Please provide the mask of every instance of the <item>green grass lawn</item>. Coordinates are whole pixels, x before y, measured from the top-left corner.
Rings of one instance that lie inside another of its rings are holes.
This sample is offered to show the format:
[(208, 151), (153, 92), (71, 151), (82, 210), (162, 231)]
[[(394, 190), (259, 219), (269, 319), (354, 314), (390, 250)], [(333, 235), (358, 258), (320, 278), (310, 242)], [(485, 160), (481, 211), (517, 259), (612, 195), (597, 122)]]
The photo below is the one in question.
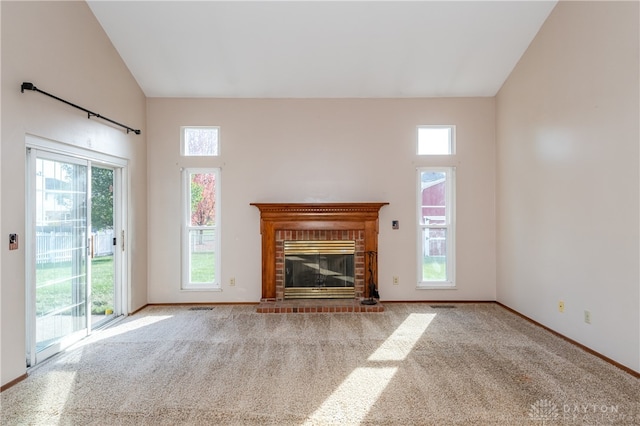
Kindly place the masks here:
[[(74, 301), (74, 291), (73, 284), (74, 280), (65, 278), (75, 276), (72, 262), (43, 265), (38, 265), (36, 273), (36, 315), (40, 316), (57, 309), (72, 305)], [(114, 278), (113, 255), (92, 259), (92, 290), (91, 294), (92, 314), (104, 314), (106, 309), (113, 309), (114, 303)], [(75, 281), (80, 286), (77, 290), (79, 298), (84, 298), (84, 277), (80, 277)]]
[[(61, 263), (38, 265), (36, 275), (37, 281), (36, 288), (36, 316), (42, 316), (49, 312), (69, 306), (74, 303), (73, 279), (68, 278), (74, 276), (74, 267), (71, 262)], [(95, 315), (103, 315), (107, 309), (114, 309), (114, 275), (113, 256), (105, 256), (92, 259), (91, 312)], [(192, 253), (191, 277), (193, 282), (200, 283), (206, 283), (215, 281), (215, 254), (210, 251)], [(79, 293), (78, 298), (84, 298), (83, 280), (81, 276), (76, 281)]]
[(207, 283), (214, 282), (215, 278), (215, 253), (212, 251), (205, 251), (201, 252), (192, 252), (191, 257), (191, 282), (196, 283)]
[(105, 309), (114, 309), (114, 273), (113, 256), (106, 256), (92, 259), (92, 291), (91, 295), (92, 307), (92, 314), (104, 314)]
[(433, 257), (425, 256), (423, 260), (423, 281), (446, 281), (447, 278), (446, 273), (446, 261), (444, 257)]

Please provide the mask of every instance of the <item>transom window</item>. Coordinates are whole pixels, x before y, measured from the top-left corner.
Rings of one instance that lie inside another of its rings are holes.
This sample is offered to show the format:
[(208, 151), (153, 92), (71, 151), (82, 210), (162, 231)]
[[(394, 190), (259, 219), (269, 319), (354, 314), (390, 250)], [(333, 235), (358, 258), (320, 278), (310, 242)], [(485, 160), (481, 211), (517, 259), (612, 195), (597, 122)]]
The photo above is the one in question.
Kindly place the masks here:
[(187, 126), (181, 128), (181, 152), (183, 156), (219, 156), (219, 127), (185, 127)]
[(449, 125), (431, 125), (429, 126), (418, 126), (417, 133), (417, 155), (451, 155), (455, 153), (455, 126)]

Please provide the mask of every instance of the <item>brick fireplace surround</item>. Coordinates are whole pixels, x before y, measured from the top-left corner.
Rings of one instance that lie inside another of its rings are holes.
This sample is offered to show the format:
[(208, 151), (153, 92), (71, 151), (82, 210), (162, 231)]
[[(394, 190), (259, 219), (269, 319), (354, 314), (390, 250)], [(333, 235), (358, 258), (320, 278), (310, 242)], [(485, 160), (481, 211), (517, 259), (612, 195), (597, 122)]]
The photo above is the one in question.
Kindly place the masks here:
[[(369, 297), (368, 286), (370, 270), (377, 276), (377, 260), (364, 254), (370, 252), (377, 253), (378, 233), (378, 210), (389, 203), (251, 203), (260, 210), (260, 230), (262, 237), (262, 298), (257, 312), (272, 313), (317, 312), (383, 312), (383, 305), (361, 305), (360, 300)], [(356, 242), (355, 265), (355, 299), (318, 299), (308, 300), (284, 299), (284, 255), (283, 244), (285, 240), (308, 240), (312, 241), (333, 240), (352, 240)]]

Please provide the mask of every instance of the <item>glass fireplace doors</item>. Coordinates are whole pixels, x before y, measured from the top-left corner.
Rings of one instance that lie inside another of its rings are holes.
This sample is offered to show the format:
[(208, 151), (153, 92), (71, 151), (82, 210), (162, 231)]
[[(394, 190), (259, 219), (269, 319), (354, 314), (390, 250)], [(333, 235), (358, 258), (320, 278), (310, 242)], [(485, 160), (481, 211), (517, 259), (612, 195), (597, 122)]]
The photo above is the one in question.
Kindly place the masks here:
[(355, 276), (354, 260), (355, 254), (355, 241), (284, 241), (285, 264), (284, 273), (284, 299), (317, 298), (355, 298), (354, 288)]

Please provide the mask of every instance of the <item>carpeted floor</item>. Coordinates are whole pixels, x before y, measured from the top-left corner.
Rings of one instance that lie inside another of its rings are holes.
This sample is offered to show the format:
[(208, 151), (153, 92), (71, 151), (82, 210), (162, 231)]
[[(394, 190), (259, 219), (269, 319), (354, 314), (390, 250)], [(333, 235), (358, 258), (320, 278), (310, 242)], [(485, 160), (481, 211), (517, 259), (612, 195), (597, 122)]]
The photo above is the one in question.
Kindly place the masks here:
[(254, 306), (216, 306), (211, 310), (191, 310), (186, 306), (150, 307), (99, 333), (32, 370), (28, 378), (1, 394), (1, 425), (206, 425), (437, 425), (640, 424), (640, 380), (591, 355), (494, 304), (458, 304), (448, 305), (387, 303), (384, 313), (257, 314)]

